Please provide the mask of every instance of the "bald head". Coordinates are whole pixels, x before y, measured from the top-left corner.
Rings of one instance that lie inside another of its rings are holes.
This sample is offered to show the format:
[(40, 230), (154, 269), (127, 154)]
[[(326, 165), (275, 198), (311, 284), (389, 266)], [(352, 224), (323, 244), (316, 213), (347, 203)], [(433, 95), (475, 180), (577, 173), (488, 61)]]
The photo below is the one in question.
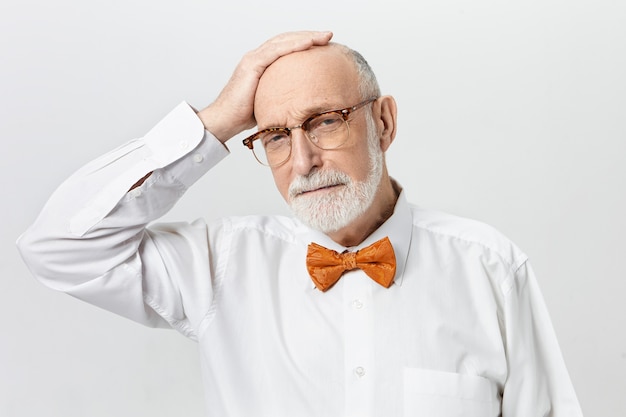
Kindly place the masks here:
[(374, 74), (365, 59), (357, 52), (341, 44), (331, 43), (331, 44), (289, 54), (278, 59), (266, 69), (260, 80), (255, 97), (255, 116), (260, 127), (267, 127), (263, 120), (266, 113), (278, 104), (283, 104), (288, 101), (298, 105), (303, 111), (318, 104), (320, 109), (311, 108), (311, 110), (327, 110), (346, 103), (358, 102), (381, 94)]

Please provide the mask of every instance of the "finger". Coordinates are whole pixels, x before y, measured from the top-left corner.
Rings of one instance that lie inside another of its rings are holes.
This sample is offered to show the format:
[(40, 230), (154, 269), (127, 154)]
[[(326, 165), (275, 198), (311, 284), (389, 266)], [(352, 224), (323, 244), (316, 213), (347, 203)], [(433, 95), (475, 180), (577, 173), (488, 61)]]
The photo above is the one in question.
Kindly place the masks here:
[(283, 44), (286, 45), (292, 43), (297, 49), (300, 44), (304, 47), (316, 44), (327, 44), (334, 34), (330, 31), (295, 31), (293, 32), (288, 32), (282, 33), (271, 38), (260, 46), (269, 45), (279, 45)]
[(280, 55), (281, 56), (293, 52), (304, 50), (316, 45), (318, 46), (327, 44), (333, 36), (332, 32), (328, 31), (321, 32), (317, 31), (303, 31), (299, 32), (290, 32), (279, 35), (268, 42), (262, 45), (262, 49), (265, 45), (269, 52)]
[(281, 34), (271, 39), (263, 44), (252, 53), (256, 60), (255, 65), (259, 69), (263, 70), (272, 63), (279, 58), (294, 52), (302, 51), (310, 48), (313, 46), (320, 46), (328, 44), (333, 35), (331, 31), (302, 31), (298, 32), (290, 32)]

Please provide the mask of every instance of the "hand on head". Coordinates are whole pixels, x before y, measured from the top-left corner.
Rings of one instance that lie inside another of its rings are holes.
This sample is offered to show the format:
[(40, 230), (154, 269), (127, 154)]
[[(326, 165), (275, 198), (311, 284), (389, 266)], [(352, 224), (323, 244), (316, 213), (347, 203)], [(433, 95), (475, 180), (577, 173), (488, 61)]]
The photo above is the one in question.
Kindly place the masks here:
[(280, 34), (270, 39), (257, 48), (247, 53), (236, 67), (229, 81), (215, 101), (204, 109), (200, 111), (198, 115), (207, 129), (223, 143), (237, 134), (256, 125), (253, 113), (254, 107), (254, 99), (259, 80), (267, 67), (279, 58), (294, 52), (305, 50), (314, 46), (327, 45), (332, 36), (332, 32), (304, 31)]

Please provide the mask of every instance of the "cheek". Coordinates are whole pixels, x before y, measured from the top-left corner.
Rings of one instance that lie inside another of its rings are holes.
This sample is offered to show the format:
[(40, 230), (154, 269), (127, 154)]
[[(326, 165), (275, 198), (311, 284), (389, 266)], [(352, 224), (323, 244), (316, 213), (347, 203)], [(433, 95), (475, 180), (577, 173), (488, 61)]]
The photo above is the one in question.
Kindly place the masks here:
[(343, 162), (344, 171), (352, 177), (356, 181), (363, 182), (368, 179), (372, 166), (370, 151), (369, 137), (367, 129), (363, 128), (358, 130), (358, 137), (349, 150), (348, 155), (344, 155)]
[(369, 175), (371, 170), (371, 166), (370, 155), (368, 151), (367, 147), (360, 147), (357, 152), (356, 150), (351, 154), (351, 158), (345, 161), (344, 166), (344, 172), (351, 176), (355, 181), (362, 182), (366, 181)]
[(370, 159), (368, 154), (364, 154), (360, 162), (359, 166), (355, 168), (352, 175), (355, 180), (359, 182), (365, 182), (370, 174), (371, 168)]

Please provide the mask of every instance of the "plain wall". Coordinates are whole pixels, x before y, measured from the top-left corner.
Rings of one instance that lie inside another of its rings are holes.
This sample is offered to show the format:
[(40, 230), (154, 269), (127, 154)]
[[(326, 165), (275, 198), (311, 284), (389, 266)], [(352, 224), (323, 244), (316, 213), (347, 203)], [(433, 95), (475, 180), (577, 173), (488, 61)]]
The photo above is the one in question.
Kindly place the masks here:
[[(402, 183), (411, 202), (491, 223), (511, 238), (531, 257), (571, 376), (586, 416), (626, 416), (626, 268), (624, 264), (626, 221), (626, 2), (609, 0), (441, 1), (359, 0), (300, 2), (281, 0), (253, 1), (174, 1), (154, 0), (64, 1), (28, 0), (0, 4), (0, 112), (2, 215), (0, 278), (0, 416), (94, 417), (103, 416), (203, 416), (203, 399), (196, 345), (173, 331), (149, 329), (41, 286), (30, 275), (16, 251), (14, 241), (34, 219), (51, 192), (83, 163), (145, 132), (182, 99), (199, 108), (214, 100), (242, 54), (279, 32), (302, 29), (332, 29), (337, 42), (348, 44), (364, 54), (377, 73), (383, 92), (395, 96), (399, 109), (399, 133), (387, 156), (390, 173)], [(266, 168), (259, 166), (240, 142), (242, 135), (228, 142), (233, 154), (198, 182), (164, 220), (187, 220), (248, 213), (288, 213)], [(206, 194), (219, 195), (220, 205), (207, 206)]]

